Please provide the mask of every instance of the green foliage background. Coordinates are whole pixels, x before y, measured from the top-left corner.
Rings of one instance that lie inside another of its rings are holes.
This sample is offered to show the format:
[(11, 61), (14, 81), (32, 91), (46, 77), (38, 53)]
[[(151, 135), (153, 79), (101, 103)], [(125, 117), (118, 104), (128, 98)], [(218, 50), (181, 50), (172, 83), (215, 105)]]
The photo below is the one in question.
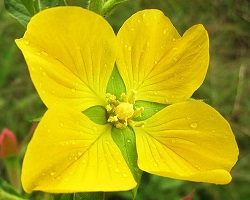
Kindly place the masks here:
[[(250, 2), (247, 0), (216, 0), (212, 1), (194, 0), (189, 1), (181, 0), (132, 0), (121, 6), (107, 19), (112, 25), (117, 32), (125, 20), (132, 14), (141, 9), (157, 8), (163, 11), (171, 20), (177, 29), (181, 34), (188, 28), (195, 24), (200, 23), (204, 25), (208, 31), (210, 36), (210, 52), (211, 58), (209, 71), (203, 86), (194, 94), (194, 98), (203, 99), (209, 104), (216, 108), (224, 117), (228, 119), (236, 136), (240, 151), (239, 161), (232, 170), (233, 180), (230, 184), (224, 186), (201, 183), (195, 183), (175, 180), (144, 174), (142, 178), (142, 183), (138, 191), (137, 200), (152, 200), (179, 199), (191, 192), (195, 191), (193, 200), (229, 200), (250, 199), (250, 193), (249, 187), (250, 183)], [(32, 124), (30, 120), (41, 116), (46, 110), (36, 92), (30, 80), (27, 68), (21, 53), (15, 44), (14, 39), (22, 37), (25, 29), (18, 21), (10, 16), (4, 8), (4, 3), (0, 0), (0, 130), (6, 127), (15, 132), (19, 141), (29, 132)], [(125, 191), (120, 193), (108, 193), (108, 200), (124, 200), (131, 199), (131, 195)], [(86, 0), (72, 0), (66, 2), (70, 5), (75, 5), (86, 6)], [(0, 162), (0, 176), (6, 179), (5, 170)], [(41, 193), (34, 193), (30, 199), (42, 199)]]

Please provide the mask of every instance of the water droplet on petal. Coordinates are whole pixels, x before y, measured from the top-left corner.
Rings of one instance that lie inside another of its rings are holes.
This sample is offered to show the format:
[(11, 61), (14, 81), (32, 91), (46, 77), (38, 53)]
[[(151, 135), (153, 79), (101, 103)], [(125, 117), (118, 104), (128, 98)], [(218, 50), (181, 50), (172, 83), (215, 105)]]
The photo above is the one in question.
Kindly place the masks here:
[(121, 171), (117, 168), (115, 168), (115, 172), (118, 173)]
[(50, 174), (51, 176), (55, 176), (55, 172), (52, 171)]
[(214, 116), (212, 115), (210, 115), (210, 119), (213, 120), (214, 120)]
[(82, 163), (85, 164), (88, 162), (86, 160), (82, 160)]
[(108, 145), (109, 145), (109, 141), (107, 140), (104, 142)]
[(191, 125), (191, 128), (197, 128), (198, 124), (196, 123), (191, 123), (190, 127)]
[(199, 170), (202, 168), (198, 166), (199, 165), (193, 165)]
[(75, 93), (74, 92), (77, 90), (75, 88), (71, 88), (71, 92)]
[(28, 40), (24, 40), (24, 43), (27, 45), (31, 44), (30, 43)]
[(171, 102), (170, 101), (170, 99), (166, 98), (165, 101), (167, 103)]
[(122, 175), (124, 178), (128, 176), (127, 175), (126, 173), (122, 173)]
[(41, 55), (48, 56), (48, 53), (44, 51), (40, 52), (43, 54)]
[(165, 35), (167, 33), (167, 29), (163, 29), (163, 34)]

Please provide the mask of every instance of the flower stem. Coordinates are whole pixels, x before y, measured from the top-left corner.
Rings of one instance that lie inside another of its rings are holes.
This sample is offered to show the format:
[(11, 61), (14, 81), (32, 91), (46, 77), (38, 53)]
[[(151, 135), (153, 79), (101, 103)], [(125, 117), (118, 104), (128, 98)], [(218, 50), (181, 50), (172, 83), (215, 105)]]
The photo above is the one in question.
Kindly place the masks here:
[(17, 192), (21, 192), (20, 174), (20, 164), (19, 157), (16, 155), (12, 155), (14, 156), (9, 156), (3, 159), (3, 161), (5, 165), (7, 172), (8, 177), (11, 184), (16, 190)]

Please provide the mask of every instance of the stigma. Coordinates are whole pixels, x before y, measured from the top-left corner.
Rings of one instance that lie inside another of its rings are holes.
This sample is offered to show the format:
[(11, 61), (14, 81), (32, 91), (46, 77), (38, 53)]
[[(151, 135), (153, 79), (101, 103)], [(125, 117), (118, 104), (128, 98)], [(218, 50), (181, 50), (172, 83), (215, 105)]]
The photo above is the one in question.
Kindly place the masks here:
[(112, 124), (117, 128), (118, 128), (122, 129), (127, 127), (128, 125), (133, 126), (142, 126), (146, 123), (144, 122), (137, 122), (133, 121), (133, 118), (140, 117), (144, 109), (143, 107), (138, 108), (134, 109), (136, 91), (132, 90), (131, 94), (128, 96), (124, 93), (121, 94), (120, 102), (114, 95), (113, 95), (109, 93), (106, 94), (106, 97), (108, 105), (106, 107), (107, 113), (107, 117), (108, 117), (107, 121)]

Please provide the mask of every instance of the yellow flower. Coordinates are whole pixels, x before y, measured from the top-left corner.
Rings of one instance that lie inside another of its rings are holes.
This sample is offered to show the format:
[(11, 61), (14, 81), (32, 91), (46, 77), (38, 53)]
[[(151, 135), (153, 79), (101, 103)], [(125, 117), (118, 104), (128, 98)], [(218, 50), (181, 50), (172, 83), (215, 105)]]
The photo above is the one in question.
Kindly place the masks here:
[[(238, 150), (232, 130), (226, 120), (215, 110), (201, 101), (189, 100), (194, 91), (199, 88), (203, 81), (208, 67), (209, 57), (209, 48), (207, 32), (202, 25), (196, 25), (187, 30), (182, 37), (178, 33), (170, 21), (160, 10), (146, 10), (138, 12), (128, 19), (121, 28), (116, 37), (111, 27), (102, 17), (90, 11), (76, 7), (58, 7), (43, 11), (32, 18), (23, 38), (16, 41), (26, 60), (32, 80), (41, 98), (48, 109), (38, 126), (25, 154), (22, 172), (22, 183), (26, 192), (37, 190), (59, 193), (93, 191), (113, 191), (128, 190), (136, 187), (136, 166), (134, 171), (128, 162), (130, 155), (135, 154), (138, 165), (141, 170), (157, 175), (179, 179), (220, 184), (225, 184), (231, 181), (230, 171), (237, 160)], [(121, 134), (135, 134), (135, 141), (115, 141), (115, 136)], [(123, 148), (126, 142), (136, 145), (137, 151), (124, 153)], [(123, 83), (111, 82), (118, 73), (122, 79)], [(119, 94), (115, 94), (120, 91), (124, 82), (126, 92)], [(98, 123), (99, 118), (103, 118), (104, 122)], [(104, 116), (99, 114), (104, 111)], [(118, 68), (114, 68), (116, 62)], [(110, 91), (115, 91), (113, 95)]]

